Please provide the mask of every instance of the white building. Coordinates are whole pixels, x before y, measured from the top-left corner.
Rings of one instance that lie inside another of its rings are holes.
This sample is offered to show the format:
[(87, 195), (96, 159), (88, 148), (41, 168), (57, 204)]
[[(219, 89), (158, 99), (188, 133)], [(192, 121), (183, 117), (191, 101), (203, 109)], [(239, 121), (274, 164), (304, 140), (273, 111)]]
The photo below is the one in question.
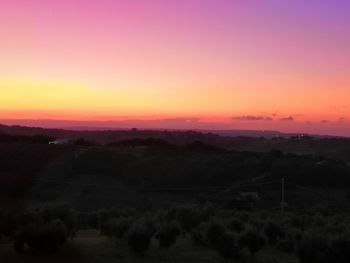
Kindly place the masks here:
[(51, 144), (54, 145), (65, 145), (70, 144), (70, 140), (66, 139), (57, 139), (53, 141), (51, 141), (49, 142), (50, 146)]

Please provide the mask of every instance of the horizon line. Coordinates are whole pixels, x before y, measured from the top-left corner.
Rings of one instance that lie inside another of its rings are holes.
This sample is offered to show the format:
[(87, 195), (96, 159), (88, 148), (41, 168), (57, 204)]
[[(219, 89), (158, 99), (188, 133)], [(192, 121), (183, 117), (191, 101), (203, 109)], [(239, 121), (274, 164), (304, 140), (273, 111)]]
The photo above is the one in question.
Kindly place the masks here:
[[(137, 126), (114, 126), (116, 127), (108, 126), (97, 126), (93, 124), (111, 123), (118, 124), (133, 121), (147, 122), (147, 120), (139, 120), (135, 119), (131, 120), (109, 121), (68, 120), (42, 119), (0, 119), (0, 125), (11, 127), (15, 127), (47, 129), (63, 130), (76, 132), (91, 131), (101, 132), (104, 131), (123, 131), (137, 129), (137, 130), (152, 131), (175, 131), (184, 132), (188, 131), (205, 132), (248, 132), (246, 133), (255, 132), (263, 134), (271, 134), (275, 133), (274, 137), (278, 137), (278, 135), (285, 136), (294, 136), (301, 135), (317, 137), (327, 137), (350, 138), (350, 135), (343, 135), (327, 133), (313, 133), (301, 131), (283, 131), (276, 129), (252, 129), (230, 128), (215, 128), (203, 127), (205, 128), (197, 127), (163, 127), (151, 126), (147, 127)], [(83, 125), (75, 126), (60, 125), (54, 122), (82, 123), (91, 124), (86, 126)], [(23, 123), (19, 122), (50, 122), (51, 124), (46, 125)], [(258, 137), (256, 136), (246, 135), (248, 137)], [(235, 135), (238, 137), (245, 135)], [(223, 134), (219, 134), (217, 135), (226, 136)]]

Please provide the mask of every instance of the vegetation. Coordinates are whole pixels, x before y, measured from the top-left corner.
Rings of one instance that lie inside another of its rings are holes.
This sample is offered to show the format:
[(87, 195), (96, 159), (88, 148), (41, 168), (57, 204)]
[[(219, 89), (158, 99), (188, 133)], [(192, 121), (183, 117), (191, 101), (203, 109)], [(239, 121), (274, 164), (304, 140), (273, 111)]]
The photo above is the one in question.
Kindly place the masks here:
[[(283, 214), (265, 211), (243, 211), (210, 207), (211, 214), (206, 217), (196, 217), (201, 221), (193, 228), (188, 228), (186, 224), (182, 225), (174, 217), (182, 212), (187, 207), (174, 207), (167, 209), (145, 210), (134, 210), (119, 208), (106, 209), (91, 213), (97, 216), (99, 222), (90, 226), (85, 224), (79, 224), (85, 220), (76, 222), (74, 231), (100, 226), (100, 233), (115, 241), (116, 247), (124, 243), (135, 257), (150, 257), (148, 250), (157, 239), (159, 249), (168, 249), (175, 246), (179, 240), (188, 240), (188, 246), (196, 250), (200, 249), (214, 251), (220, 257), (238, 262), (242, 262), (246, 260), (258, 260), (267, 251), (282, 251), (282, 255), (288, 255), (306, 263), (329, 262), (336, 257), (338, 262), (347, 262), (350, 249), (350, 232), (348, 226), (350, 219), (348, 214), (323, 215), (311, 212), (301, 214), (293, 213)], [(12, 236), (14, 249), (19, 253), (25, 252), (27, 248), (37, 254), (49, 254), (59, 251), (64, 243), (69, 242), (69, 219), (78, 217), (76, 212), (65, 205), (52, 205), (52, 206), (30, 212), (13, 215), (2, 213), (0, 223), (1, 234), (3, 238)], [(196, 206), (195, 211), (199, 214), (206, 214), (209, 208), (205, 206)], [(85, 213), (84, 217), (91, 217), (90, 213)], [(151, 248), (154, 254), (155, 248)]]
[[(125, 260), (135, 256), (140, 260), (157, 260), (159, 255), (169, 254), (175, 257), (186, 250), (192, 253), (179, 261), (185, 261), (201, 253), (209, 253), (213, 263), (225, 260), (232, 262), (273, 262), (266, 258), (269, 253), (276, 256), (278, 261), (309, 263), (328, 262), (348, 262), (350, 255), (350, 207), (347, 203), (350, 186), (350, 167), (346, 155), (287, 153), (279, 149), (258, 152), (253, 149), (243, 151), (223, 144), (224, 139), (214, 135), (195, 133), (159, 133), (157, 138), (147, 137), (151, 134), (135, 130), (119, 133), (124, 135), (117, 140), (111, 135), (109, 141), (94, 141), (96, 134), (86, 137), (72, 135), (70, 145), (48, 145), (48, 139), (57, 138), (54, 131), (38, 137), (34, 134), (0, 135), (0, 188), (1, 192), (0, 231), (1, 243), (10, 244), (21, 256), (59, 254), (72, 244), (80, 240), (79, 235), (85, 231), (96, 231), (98, 239), (112, 244), (109, 253), (115, 259), (120, 251)], [(277, 140), (285, 145), (339, 145), (336, 139), (291, 138)], [(285, 178), (286, 205), (284, 214), (280, 210), (281, 178)], [(245, 138), (233, 139), (238, 146), (247, 143)], [(254, 139), (255, 142), (266, 143), (266, 139)], [(270, 139), (269, 144), (277, 144), (276, 139)], [(70, 204), (61, 204), (62, 199)]]
[(169, 223), (163, 223), (158, 229), (157, 234), (156, 232), (156, 237), (159, 241), (159, 247), (162, 248), (168, 248), (172, 246), (172, 245), (176, 243), (176, 239), (179, 234), (181, 233), (180, 230), (179, 226), (175, 222), (171, 222)]
[(137, 256), (142, 256), (148, 248), (150, 244), (151, 240), (152, 237), (154, 233), (146, 224), (138, 223), (134, 225), (133, 225), (128, 234), (128, 245), (131, 251)]
[(66, 226), (61, 220), (57, 219), (49, 223), (45, 222), (33, 222), (25, 225), (18, 229), (14, 237), (14, 247), (16, 251), (20, 253), (24, 251), (24, 245), (26, 245), (31, 249), (38, 253), (49, 253), (56, 252), (66, 241), (68, 236), (68, 232)]

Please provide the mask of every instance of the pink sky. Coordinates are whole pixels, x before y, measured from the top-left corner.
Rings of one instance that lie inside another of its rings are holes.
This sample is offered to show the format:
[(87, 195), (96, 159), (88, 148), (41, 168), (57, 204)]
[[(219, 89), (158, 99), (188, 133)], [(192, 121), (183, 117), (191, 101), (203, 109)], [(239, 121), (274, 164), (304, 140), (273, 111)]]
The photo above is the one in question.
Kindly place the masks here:
[(23, 123), (24, 119), (98, 121), (142, 120), (137, 123), (142, 126), (158, 125), (168, 128), (168, 119), (182, 120), (169, 125), (177, 125), (181, 128), (270, 129), (285, 131), (350, 135), (350, 5), (348, 1), (312, 0), (308, 1), (296, 0), (236, 1), (230, 0), (38, 0), (3, 0), (0, 4), (0, 92), (0, 118), (2, 122)]

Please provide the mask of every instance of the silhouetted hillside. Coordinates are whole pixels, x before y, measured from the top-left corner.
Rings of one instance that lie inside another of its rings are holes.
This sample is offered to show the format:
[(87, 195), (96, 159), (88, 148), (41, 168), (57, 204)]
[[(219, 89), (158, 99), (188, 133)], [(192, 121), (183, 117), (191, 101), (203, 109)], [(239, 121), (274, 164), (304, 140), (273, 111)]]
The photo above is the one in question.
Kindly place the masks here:
[[(281, 136), (269, 138), (240, 136), (236, 137), (229, 136), (223, 136), (210, 132), (188, 131), (154, 130), (145, 130), (131, 129), (127, 130), (81, 131), (77, 131), (58, 129), (50, 129), (36, 128), (17, 126), (8, 126), (0, 125), (0, 132), (12, 135), (39, 136), (37, 135), (53, 138), (61, 138), (73, 140), (83, 139), (91, 143), (96, 143), (102, 145), (135, 144), (140, 146), (140, 143), (151, 144), (163, 142), (178, 145), (184, 145), (196, 141), (200, 141), (206, 144), (230, 150), (266, 152), (276, 149), (286, 152), (290, 152), (300, 154), (309, 154), (327, 156), (332, 158), (350, 161), (350, 139), (338, 137), (324, 137), (302, 136), (294, 135), (286, 138)], [(221, 131), (222, 134), (227, 134), (227, 131)], [(150, 138), (155, 141), (147, 142)]]
[[(107, 146), (92, 143), (84, 138), (74, 140), (68, 145), (50, 145), (46, 142), (48, 137), (16, 135), (1, 135), (0, 152), (0, 183), (2, 197), (20, 199), (26, 196), (26, 201), (33, 205), (45, 202), (68, 202), (82, 209), (106, 207), (117, 204), (124, 205), (155, 205), (179, 202), (193, 203), (204, 202), (213, 202), (221, 205), (236, 204), (235, 198), (240, 191), (257, 192), (261, 197), (260, 205), (268, 202), (278, 206), (280, 198), (280, 184), (283, 177), (288, 184), (286, 189), (290, 204), (313, 203), (328, 199), (310, 194), (314, 191), (329, 191), (336, 192), (339, 200), (346, 198), (345, 194), (350, 188), (350, 164), (342, 158), (332, 158), (315, 154), (305, 154), (287, 153), (277, 149), (261, 151), (243, 151), (228, 147), (222, 147), (203, 141), (195, 140), (187, 143), (186, 133), (175, 133), (186, 138), (177, 144), (158, 138), (139, 138), (120, 140)], [(245, 138), (230, 138), (238, 143), (255, 144), (255, 150), (261, 147), (258, 143), (284, 142), (284, 146), (297, 147), (301, 145), (323, 144), (328, 147), (337, 146), (338, 141), (334, 139), (297, 138), (273, 140)], [(295, 187), (313, 189), (301, 194)], [(138, 135), (139, 131), (127, 131)], [(140, 131), (140, 134), (152, 132), (150, 131)], [(203, 138), (207, 138), (205, 134), (200, 134)]]

